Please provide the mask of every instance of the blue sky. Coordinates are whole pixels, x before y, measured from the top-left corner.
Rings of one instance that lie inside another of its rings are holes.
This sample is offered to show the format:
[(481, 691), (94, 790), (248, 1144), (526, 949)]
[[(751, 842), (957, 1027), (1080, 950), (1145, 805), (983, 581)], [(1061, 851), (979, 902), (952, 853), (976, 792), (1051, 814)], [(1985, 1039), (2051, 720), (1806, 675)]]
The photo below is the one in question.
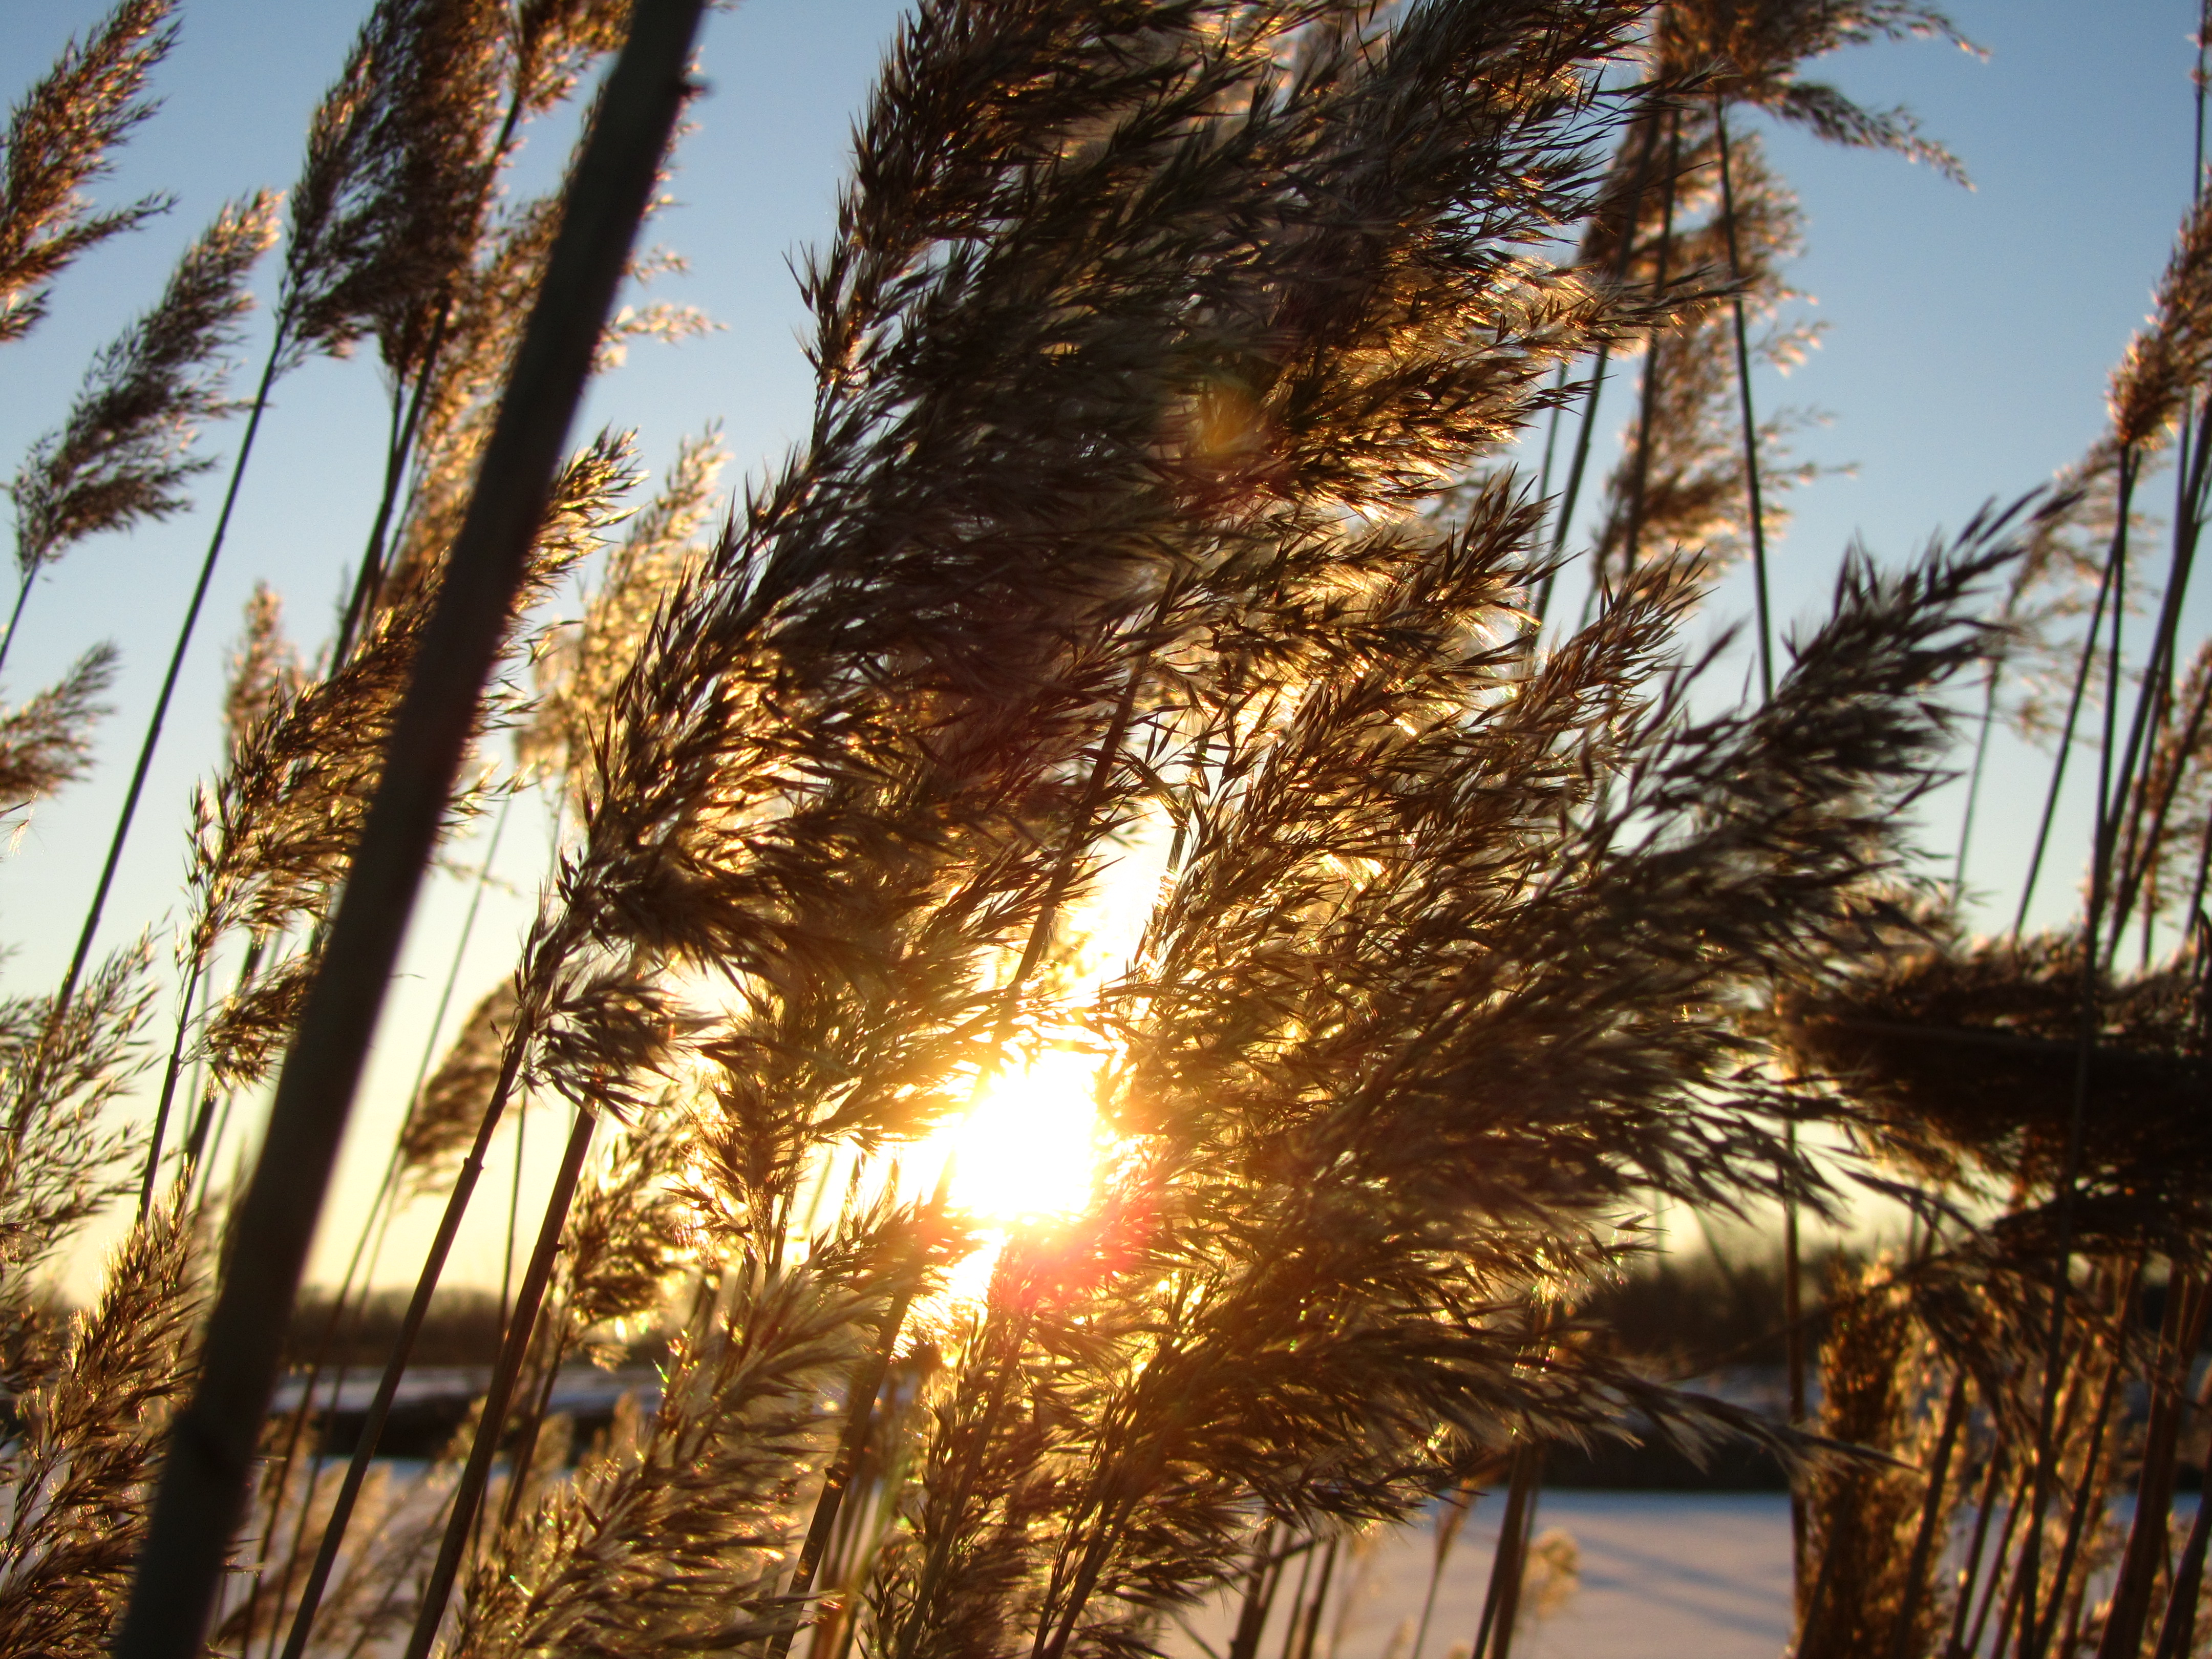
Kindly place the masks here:
[[(1808, 251), (1789, 275), (1827, 328), (1820, 349), (1787, 379), (1759, 386), (1762, 406), (1809, 405), (1829, 417), (1798, 442), (1808, 459), (1852, 469), (1801, 491), (1775, 568), (1780, 615), (1812, 614), (1852, 537), (1888, 556), (1908, 553), (1984, 501), (2037, 485), (2087, 447), (2102, 422), (2104, 379), (2142, 316), (2190, 192), (2193, 6), (2179, 0), (1977, 0), (1954, 11), (1986, 61), (1929, 42), (1865, 49), (1832, 59), (1823, 71), (1864, 103), (1910, 103), (1975, 176), (1972, 192), (1893, 157), (1823, 149), (1791, 132), (1771, 136), (1772, 159), (1804, 201)], [(850, 127), (899, 9), (890, 0), (751, 0), (708, 23), (702, 99), (674, 187), (679, 201), (652, 233), (692, 263), (655, 292), (709, 311), (723, 330), (674, 349), (646, 343), (594, 391), (588, 421), (635, 427), (648, 460), (719, 417), (738, 473), (768, 465), (802, 428), (809, 392), (790, 258), (827, 231)], [(0, 465), (59, 419), (90, 352), (153, 297), (181, 245), (231, 196), (292, 181), (306, 119), (367, 7), (359, 1), (186, 0), (180, 44), (156, 76), (163, 110), (140, 131), (97, 194), (106, 202), (167, 190), (180, 205), (152, 228), (98, 250), (64, 279), (41, 331), (0, 355)], [(295, 636), (319, 638), (371, 511), (384, 396), (371, 362), (318, 362), (283, 384), (110, 912), (109, 942), (168, 920), (176, 901), (190, 787), (216, 761), (222, 653), (257, 577), (283, 592)], [(42, 808), (0, 868), (0, 933), (15, 947), (0, 973), (18, 991), (48, 984), (64, 963), (207, 526), (204, 513), (77, 549), (33, 598), (0, 694), (20, 699), (97, 639), (117, 641), (125, 660), (97, 778)], [(380, 1053), (332, 1234), (348, 1237), (414, 1066), (463, 910), (463, 884), (445, 879), (420, 917)], [(530, 911), (546, 844), (542, 813), (526, 804), (510, 829), (460, 981), (464, 1004), (503, 972)], [(1994, 890), (2017, 881), (2042, 763), (2022, 751), (2001, 757), (1974, 872)], [(0, 58), (20, 88), (102, 11), (90, 0), (0, 9)], [(496, 1230), (487, 1221), (463, 1245), (460, 1277), (497, 1278)], [(2076, 843), (2045, 888), (2055, 912), (2067, 902)], [(1948, 844), (1952, 806), (1931, 807), (1930, 841)], [(227, 463), (234, 430), (216, 428), (203, 446)], [(1739, 583), (1718, 596), (1717, 617), (1745, 608)], [(1605, 428), (1616, 428), (1630, 401), (1617, 389)], [(539, 174), (565, 140), (540, 144)]]

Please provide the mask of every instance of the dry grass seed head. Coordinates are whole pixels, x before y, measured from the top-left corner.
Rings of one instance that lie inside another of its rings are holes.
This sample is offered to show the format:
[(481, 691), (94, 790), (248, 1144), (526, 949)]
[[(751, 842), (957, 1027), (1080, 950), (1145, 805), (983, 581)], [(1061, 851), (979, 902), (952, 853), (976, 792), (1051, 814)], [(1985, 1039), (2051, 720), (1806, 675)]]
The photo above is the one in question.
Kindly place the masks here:
[(149, 520), (161, 520), (189, 506), (182, 484), (214, 463), (188, 453), (198, 424), (230, 410), (222, 392), (229, 365), (222, 355), (238, 339), (238, 324), (252, 304), (246, 280), (276, 232), (276, 198), (266, 192), (227, 208), (182, 258), (159, 304), (97, 356), (64, 426), (37, 441), (9, 488), (16, 514), (16, 562), (26, 581), (82, 538)]
[(171, 1404), (187, 1382), (186, 1347), (197, 1322), (198, 1291), (192, 1217), (181, 1205), (164, 1205), (136, 1228), (112, 1257), (100, 1298), (75, 1323), (68, 1355), (52, 1377), (20, 1404), (25, 1429), (7, 1453), (5, 1530), (0, 1533), (0, 1645), (11, 1651), (86, 1659), (107, 1652), (146, 1524), (151, 1474), (165, 1438)]
[(118, 656), (113, 646), (103, 643), (85, 653), (62, 679), (16, 708), (0, 714), (0, 812), (11, 811), (42, 799), (89, 775), (94, 726), (110, 708), (100, 700), (112, 684)]
[(497, 158), (492, 151), (504, 77), (507, 9), (501, 0), (378, 0), (356, 43), (345, 70), (315, 112), (304, 172), (292, 198), (292, 234), (279, 306), (293, 362), (318, 350), (343, 353), (366, 333), (375, 336), (386, 368), (399, 380), (410, 377), (427, 353), (438, 317), (474, 258)]
[(155, 195), (121, 209), (92, 212), (82, 188), (112, 167), (110, 153), (155, 106), (141, 97), (148, 75), (174, 42), (173, 0), (122, 0), (81, 46), (72, 39), (50, 73), (13, 109), (5, 137), (4, 195), (0, 195), (0, 343), (22, 338), (44, 318), (50, 283), (82, 252), (167, 209), (171, 198)]

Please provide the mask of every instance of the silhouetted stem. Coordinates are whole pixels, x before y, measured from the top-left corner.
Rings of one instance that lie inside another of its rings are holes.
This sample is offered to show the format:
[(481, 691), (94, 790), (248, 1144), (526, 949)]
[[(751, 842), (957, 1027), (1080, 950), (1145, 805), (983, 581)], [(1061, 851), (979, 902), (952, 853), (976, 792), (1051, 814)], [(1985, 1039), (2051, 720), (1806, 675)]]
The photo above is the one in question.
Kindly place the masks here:
[(573, 1126), (531, 1261), (523, 1279), (498, 1365), (487, 1389), (470, 1453), (455, 1491), (438, 1555), (428, 1578), (404, 1659), (427, 1659), (436, 1637), (498, 1449), (514, 1390), (523, 1368), (596, 1121), (595, 1114), (580, 1110)]
[(501, 1072), (482, 1115), (469, 1152), (462, 1163), (377, 1389), (368, 1407), (287, 1637), (283, 1659), (301, 1659), (313, 1629), (313, 1620), (403, 1378), (475, 1187), (481, 1176), (489, 1147), (514, 1086), (526, 1043), (521, 1030), (508, 1033)]
[[(1541, 584), (1534, 610), (1539, 630), (1547, 614), (1556, 579), (1558, 560), (1568, 534), (1585, 477), (1600, 397), (1607, 377), (1611, 349), (1610, 340), (1601, 343), (1596, 356), (1565, 489), (1556, 513), (1549, 548), (1550, 568)], [(1656, 107), (1645, 111), (1636, 178), (1627, 200), (1612, 271), (1616, 284), (1624, 279), (1633, 257), (1643, 198), (1657, 149), (1658, 121)]]
[[(1634, 469), (1621, 555), (1623, 581), (1634, 573), (1638, 555), (1646, 509), (1650, 455), (1660, 387), (1660, 352), (1664, 330), (1654, 328), (1646, 343)], [(1663, 187), (1661, 228), (1656, 249), (1652, 291), (1654, 299), (1663, 297), (1669, 279), (1680, 164), (1679, 114), (1670, 114), (1668, 124), (1668, 161)], [(1601, 566), (1595, 574), (1601, 586), (1608, 578)]]
[(3, 666), (37, 574), (36, 567), (21, 574), (17, 599), (13, 605), (4, 634), (0, 634), (0, 666)]
[(67, 1006), (88, 961), (179, 677), (228, 532), (252, 449), (280, 365), (286, 334), (280, 322), (265, 361), (223, 499), (134, 768), (80, 936), (54, 1005), (57, 1017)]
[(1718, 164), (1723, 196), (1723, 221), (1732, 281), (1738, 286), (1731, 299), (1747, 500), (1747, 522), (1752, 547), (1758, 647), (1763, 700), (1771, 701), (1774, 682), (1767, 553), (1764, 526), (1761, 469), (1752, 386), (1746, 313), (1741, 288), (1742, 274), (1733, 193), (1730, 142), (1725, 123), (1725, 101), (1717, 92), (1714, 101)]
[[(2115, 592), (2115, 574), (2123, 568), (2134, 477), (2132, 450), (2122, 452), (2119, 462), (2118, 513), (2112, 539), (2086, 634), (2042, 814), (2011, 933), (2016, 938), (2023, 930), (2054, 818), (2080, 710), (2094, 662), (2098, 635), (2108, 599), (2117, 612), (2125, 604), (2124, 582)], [(2100, 789), (2098, 811), (2103, 812), (2103, 794)]]
[(1912, 1548), (1908, 1559), (1901, 1601), (1893, 1629), (1892, 1644), (1893, 1659), (1910, 1659), (1912, 1632), (1942, 1504), (1951, 1456), (1964, 1419), (1967, 1389), (1966, 1373), (1961, 1369), (1954, 1376), (1931, 1467), (1926, 1473), (1926, 1486)]
[(2099, 1013), (2099, 927), (2104, 910), (2112, 852), (2111, 783), (2120, 687), (2122, 597), (2125, 591), (2125, 535), (2130, 455), (2122, 453), (2119, 524), (2106, 574), (2113, 595), (2105, 716), (2094, 826), (2090, 888), (2084, 924), (2078, 1046), (2066, 1147), (2056, 1195), (2057, 1243), (2049, 1289), (2050, 1306), (2045, 1346), (2045, 1371), (2039, 1408), (2034, 1486), (2030, 1528), (2023, 1546), (2021, 1659), (2036, 1659), (2051, 1631), (2039, 1627), (2037, 1605), (2042, 1518), (2056, 1471), (2051, 1431), (2057, 1405), (2075, 1222), (2075, 1189), (2079, 1178)]
[[(1963, 1651), (1960, 1642), (1983, 1569), (1984, 1553), (2004, 1466), (2003, 1447), (2001, 1441), (1991, 1449), (1977, 1507), (1976, 1521), (1964, 1563), (1960, 1567), (1954, 1596), (1954, 1607), (1947, 1638), (1942, 1651), (1942, 1659), (1955, 1659)], [(2000, 1539), (1998, 1559), (2001, 1567), (2005, 1540)]]
[(137, 1208), (137, 1220), (143, 1225), (149, 1216), (168, 1120), (179, 1078), (193, 1000), (199, 988), (204, 963), (195, 960), (179, 998), (172, 1047), (166, 1063), (161, 1089), (148, 1149)]
[(209, 1321), (193, 1397), (175, 1419), (118, 1651), (118, 1659), (198, 1659), (276, 1378), (285, 1326), (398, 953), (515, 601), (577, 404), (686, 89), (685, 68), (704, 0), (640, 0), (567, 197), (562, 220), (410, 680), (317, 975), (277, 1082), (260, 1159), (236, 1216), (228, 1270)]

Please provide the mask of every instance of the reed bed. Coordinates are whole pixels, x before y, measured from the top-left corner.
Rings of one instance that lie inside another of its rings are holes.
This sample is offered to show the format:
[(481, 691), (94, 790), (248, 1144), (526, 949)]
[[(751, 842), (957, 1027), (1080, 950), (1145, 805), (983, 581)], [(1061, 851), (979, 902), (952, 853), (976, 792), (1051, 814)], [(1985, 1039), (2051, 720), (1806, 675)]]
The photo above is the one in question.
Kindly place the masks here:
[[(1823, 612), (1785, 628), (1769, 611), (1793, 416), (1755, 407), (1751, 372), (1803, 349), (1783, 308), (1803, 220), (1753, 115), (1965, 175), (1907, 113), (1859, 108), (1809, 67), (1868, 40), (1959, 36), (1912, 1), (918, 0), (884, 60), (830, 237), (800, 263), (816, 396), (805, 438), (726, 499), (711, 429), (650, 481), (624, 432), (563, 435), (584, 379), (641, 335), (679, 340), (707, 325), (682, 307), (616, 303), (675, 118), (692, 18), (668, 0), (377, 0), (308, 131), (299, 185), (227, 208), (15, 476), (20, 594), (77, 542), (182, 510), (232, 443), (222, 503), (70, 970), (53, 993), (0, 1001), (0, 1653), (452, 1656), (741, 1650), (769, 1659), (1137, 1659), (1216, 1596), (1237, 1608), (1224, 1659), (1330, 1655), (1372, 1536), (1439, 1513), (1429, 1607), (1474, 1503), (1503, 1512), (1471, 1659), (1499, 1659), (1573, 1581), (1574, 1543), (1540, 1522), (1546, 1468), (1592, 1446), (1758, 1447), (1792, 1483), (1799, 1654), (2190, 1655), (2212, 1515), (2176, 1531), (2172, 1496), (2204, 1460), (2212, 1152), (2199, 1108), (2211, 997), (2212, 655), (2182, 627), (2212, 458), (2212, 208), (2193, 210), (2081, 465), (1892, 565), (1847, 550)], [(103, 907), (273, 385), (313, 356), (374, 361), (387, 436), (332, 637), (302, 651), (260, 590), (231, 659), (223, 761), (195, 794), (176, 925), (100, 957)], [(533, 924), (498, 983), (465, 987), (449, 1046), (428, 1053), (343, 1282), (300, 1301), (299, 1269), (407, 908), (440, 849), (535, 794), (558, 825)], [(0, 342), (28, 331), (75, 254), (162, 207), (94, 208), (82, 192), (150, 111), (147, 80), (188, 15), (126, 0), (16, 106), (0, 205)], [(1974, 937), (1961, 902), (1990, 732), (2057, 738), (2046, 836), (2069, 760), (2096, 770), (2090, 868), (2071, 924)], [(1730, 1279), (1738, 1345), (1784, 1358), (1779, 1417), (1699, 1392), (1674, 1356), (1620, 1338), (1655, 1207), (1712, 1224), (1784, 1219), (1767, 1291)], [(100, 647), (0, 717), (0, 805), (18, 813), (85, 776), (115, 664)], [(505, 1193), (511, 1277), (457, 1335), (447, 1258), (504, 1133), (562, 1139), (551, 1193)], [(455, 1439), (422, 1468), (377, 1455), (410, 1366), (465, 1352), (478, 1392)], [(1911, 1206), (1905, 1246), (1811, 1269), (1799, 1233), (1875, 1188)], [(82, 1227), (137, 1200), (96, 1301), (58, 1309), (41, 1275)], [(1689, 632), (1736, 560), (1755, 576), (1743, 696)], [(560, 1412), (563, 1374), (649, 1354), (658, 1379), (586, 1434)], [(392, 1217), (413, 1202), (442, 1213), (404, 1302), (377, 1290)], [(538, 123), (580, 137), (556, 191), (515, 202), (510, 169)], [(252, 397), (228, 395), (257, 260), (278, 261)], [(1956, 854), (1929, 854), (1915, 814), (1957, 772), (1972, 775)], [(2163, 575), (2145, 575), (2143, 492), (2168, 467), (2177, 488)], [(1594, 436), (1611, 386), (1625, 439), (1601, 478)], [(342, 1458), (336, 1402), (375, 1379)]]

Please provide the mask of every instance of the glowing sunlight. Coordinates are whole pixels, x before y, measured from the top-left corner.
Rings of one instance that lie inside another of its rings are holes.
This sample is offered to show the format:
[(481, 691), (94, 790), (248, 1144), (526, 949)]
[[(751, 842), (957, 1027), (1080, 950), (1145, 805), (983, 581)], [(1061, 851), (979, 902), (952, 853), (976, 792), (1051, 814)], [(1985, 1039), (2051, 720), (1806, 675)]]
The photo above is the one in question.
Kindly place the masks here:
[(966, 1116), (941, 1133), (952, 1159), (951, 1200), (953, 1208), (975, 1218), (1009, 1224), (1073, 1214), (1088, 1206), (1097, 1179), (1102, 1146), (1094, 1093), (1098, 1057), (1063, 1048), (1049, 1048), (1009, 1068), (988, 1085)]

